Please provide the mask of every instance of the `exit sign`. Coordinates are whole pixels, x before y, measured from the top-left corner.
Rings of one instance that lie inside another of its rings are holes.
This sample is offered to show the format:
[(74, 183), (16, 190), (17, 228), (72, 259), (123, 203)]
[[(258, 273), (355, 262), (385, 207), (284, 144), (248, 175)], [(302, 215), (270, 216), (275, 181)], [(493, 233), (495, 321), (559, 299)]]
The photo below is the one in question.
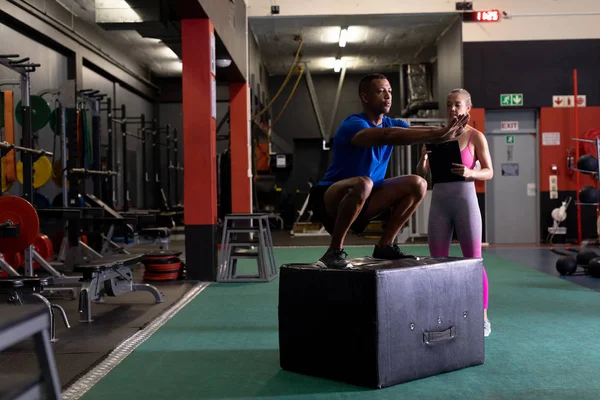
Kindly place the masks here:
[(500, 97), (500, 105), (503, 106), (522, 106), (523, 104), (523, 94), (521, 93), (516, 93), (514, 94), (501, 94)]
[(498, 10), (488, 10), (484, 11), (472, 11), (463, 13), (463, 22), (499, 22), (501, 19), (501, 12)]
[(518, 131), (519, 129), (519, 122), (517, 121), (502, 121), (501, 124), (501, 130), (504, 131)]

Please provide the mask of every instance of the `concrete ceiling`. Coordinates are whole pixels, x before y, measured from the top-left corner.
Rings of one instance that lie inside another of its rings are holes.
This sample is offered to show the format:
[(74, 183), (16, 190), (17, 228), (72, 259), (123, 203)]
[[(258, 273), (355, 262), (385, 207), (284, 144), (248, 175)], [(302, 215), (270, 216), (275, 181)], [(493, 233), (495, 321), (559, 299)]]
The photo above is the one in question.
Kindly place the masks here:
[[(304, 39), (301, 51), (303, 61), (307, 62), (311, 73), (332, 73), (336, 57), (340, 59), (346, 64), (347, 72), (364, 72), (377, 71), (384, 72), (397, 71), (400, 64), (431, 61), (437, 54), (436, 44), (438, 39), (444, 32), (458, 17), (456, 13), (430, 14), (390, 15), (309, 16), (305, 17), (254, 17), (249, 19), (249, 25), (258, 43), (266, 67), (270, 75), (286, 75), (292, 63), (299, 44), (294, 38), (299, 35)], [(340, 27), (348, 27), (347, 44), (344, 48), (339, 47), (339, 39)]]
[[(82, 20), (98, 33), (110, 41), (110, 43), (133, 58), (139, 63), (149, 69), (156, 78), (180, 78), (182, 73), (181, 52), (181, 42), (179, 21), (182, 16), (190, 18), (207, 18), (198, 1), (190, 0), (165, 1), (164, 4), (168, 6), (168, 17), (169, 23), (155, 22), (132, 24), (125, 23), (105, 24), (96, 23), (97, 1), (101, 4), (112, 4), (102, 0), (54, 0), (71, 13)], [(241, 75), (236, 68), (218, 68), (217, 73), (217, 81), (236, 81), (241, 79)], [(215, 31), (216, 58), (230, 58), (227, 50), (218, 33)], [(133, 7), (156, 7), (157, 1), (135, 0), (127, 0), (127, 4)]]
[(181, 66), (180, 57), (168, 46), (159, 40), (151, 38), (144, 38), (141, 34), (134, 30), (106, 30), (96, 23), (96, 19), (95, 0), (55, 0), (74, 15), (85, 22), (101, 35), (108, 39), (113, 45), (122, 51), (132, 56), (136, 61), (145, 66), (155, 75), (159, 77), (181, 76)]

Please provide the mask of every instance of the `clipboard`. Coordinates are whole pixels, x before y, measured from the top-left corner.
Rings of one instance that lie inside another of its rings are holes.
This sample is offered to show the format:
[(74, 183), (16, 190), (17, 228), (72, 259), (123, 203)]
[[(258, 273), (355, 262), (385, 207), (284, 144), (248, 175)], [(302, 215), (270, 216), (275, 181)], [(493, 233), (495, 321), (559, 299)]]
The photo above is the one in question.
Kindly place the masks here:
[(429, 163), (431, 174), (432, 184), (439, 183), (448, 182), (465, 181), (465, 178), (457, 175), (451, 172), (451, 169), (454, 168), (453, 163), (462, 164), (462, 159), (459, 142), (456, 140), (438, 144), (426, 144), (426, 149), (432, 152), (428, 154)]

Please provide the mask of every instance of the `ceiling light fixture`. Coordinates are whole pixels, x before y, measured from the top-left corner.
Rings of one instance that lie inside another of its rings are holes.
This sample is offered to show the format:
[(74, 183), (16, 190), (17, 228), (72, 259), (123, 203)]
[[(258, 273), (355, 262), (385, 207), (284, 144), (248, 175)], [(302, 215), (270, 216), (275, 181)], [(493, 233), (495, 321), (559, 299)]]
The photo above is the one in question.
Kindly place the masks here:
[(344, 63), (341, 59), (337, 58), (336, 57), (334, 64), (334, 72), (338, 73), (344, 65)]
[(340, 31), (339, 40), (339, 47), (345, 47), (346, 45), (347, 40), (348, 28), (346, 27), (342, 27)]

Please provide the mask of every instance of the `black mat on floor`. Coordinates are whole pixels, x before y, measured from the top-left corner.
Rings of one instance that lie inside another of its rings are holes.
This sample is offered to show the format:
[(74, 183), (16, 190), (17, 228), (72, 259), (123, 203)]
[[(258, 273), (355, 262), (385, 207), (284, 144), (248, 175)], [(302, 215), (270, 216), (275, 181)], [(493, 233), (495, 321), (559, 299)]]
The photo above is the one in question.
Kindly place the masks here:
[[(117, 297), (105, 297), (105, 303), (92, 303), (92, 323), (79, 323), (78, 300), (52, 298), (51, 302), (61, 305), (65, 310), (71, 325), (70, 330), (65, 327), (59, 314), (56, 312), (56, 337), (58, 341), (53, 344), (60, 381), (63, 389), (102, 360), (123, 341), (130, 337), (175, 303), (194, 286), (196, 282), (175, 281), (171, 282), (144, 282), (154, 285), (163, 293), (164, 303), (154, 304), (154, 297), (149, 292), (137, 292), (127, 293)], [(34, 374), (39, 371), (32, 341), (24, 341), (0, 353), (0, 371), (15, 371), (21, 374)], [(135, 282), (143, 282), (143, 265), (134, 269)], [(132, 248), (132, 253), (148, 251), (149, 247)]]

